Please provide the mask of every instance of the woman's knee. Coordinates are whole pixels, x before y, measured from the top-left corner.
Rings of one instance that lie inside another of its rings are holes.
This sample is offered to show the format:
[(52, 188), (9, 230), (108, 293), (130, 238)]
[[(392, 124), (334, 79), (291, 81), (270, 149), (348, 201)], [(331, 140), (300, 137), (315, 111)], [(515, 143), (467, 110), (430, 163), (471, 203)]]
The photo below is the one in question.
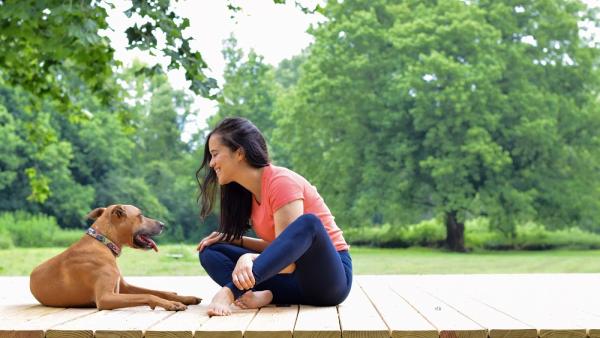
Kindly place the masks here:
[(217, 243), (204, 248), (202, 252), (199, 252), (199, 259), (201, 264), (207, 271), (213, 267), (217, 267), (218, 268), (222, 267), (225, 262), (231, 259), (227, 256), (231, 256), (233, 250), (239, 250), (239, 248), (230, 244), (226, 243)]
[(208, 247), (204, 248), (204, 250), (200, 252), (199, 253), (199, 259), (202, 267), (206, 270), (210, 270), (216, 265), (220, 264), (222, 259), (219, 257), (219, 253), (216, 249), (211, 246)]
[(315, 232), (319, 230), (323, 225), (321, 221), (316, 215), (310, 213), (308, 214), (304, 214), (300, 216), (296, 219), (296, 222), (303, 224), (303, 229), (310, 229), (310, 230)]

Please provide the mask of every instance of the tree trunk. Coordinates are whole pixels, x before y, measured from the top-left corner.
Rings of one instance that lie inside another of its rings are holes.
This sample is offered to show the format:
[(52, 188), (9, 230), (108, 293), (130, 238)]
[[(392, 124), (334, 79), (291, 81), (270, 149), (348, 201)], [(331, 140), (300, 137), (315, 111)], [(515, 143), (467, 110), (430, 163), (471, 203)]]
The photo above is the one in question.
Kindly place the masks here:
[(451, 251), (460, 252), (466, 252), (466, 249), (464, 245), (464, 224), (457, 221), (457, 211), (452, 211), (447, 213), (446, 214), (446, 228), (447, 230), (446, 245)]

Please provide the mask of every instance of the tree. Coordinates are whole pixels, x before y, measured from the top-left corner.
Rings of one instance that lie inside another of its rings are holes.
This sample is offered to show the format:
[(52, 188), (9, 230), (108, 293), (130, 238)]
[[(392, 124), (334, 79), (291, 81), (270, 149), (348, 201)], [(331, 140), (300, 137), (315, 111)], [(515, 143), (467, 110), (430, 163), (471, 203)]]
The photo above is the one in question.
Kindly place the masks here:
[[(40, 1), (0, 1), (0, 2), (0, 63), (0, 211), (24, 210), (57, 216), (61, 226), (73, 227), (82, 226), (84, 214), (93, 206), (123, 202), (136, 204), (156, 216), (173, 222), (171, 235), (179, 238), (195, 231), (194, 194), (196, 189), (193, 178), (198, 153), (191, 144), (181, 142), (183, 124), (190, 113), (191, 98), (183, 92), (172, 90), (159, 65), (140, 66), (131, 74), (150, 96), (149, 102), (141, 99), (136, 103), (125, 102), (132, 98), (121, 86), (120, 63), (113, 58), (114, 52), (103, 30), (110, 29), (107, 24), (107, 8), (113, 7), (111, 0), (78, 2)], [(174, 13), (168, 0), (153, 1), (133, 0), (125, 13), (136, 23), (126, 30), (130, 48), (137, 48), (171, 58), (167, 69), (184, 68), (191, 91), (209, 98), (216, 98), (216, 81), (205, 75), (206, 65), (201, 55), (190, 48), (191, 39), (182, 33), (189, 25), (189, 20)], [(240, 10), (229, 3), (231, 11)], [(164, 43), (159, 42), (159, 36), (164, 37)], [(258, 65), (263, 62), (255, 55)]]
[(200, 160), (194, 157), (194, 150), (181, 140), (186, 119), (195, 112), (191, 109), (192, 98), (183, 91), (173, 89), (164, 74), (146, 76), (136, 71), (145, 65), (135, 61), (133, 67), (125, 72), (121, 78), (126, 85), (127, 101), (134, 116), (136, 131), (133, 135), (135, 147), (131, 172), (126, 176), (131, 177), (137, 176), (140, 185), (145, 185), (148, 191), (146, 195), (155, 197), (154, 206), (147, 211), (167, 223), (167, 233), (172, 239), (181, 240), (190, 237), (197, 227), (199, 218), (196, 212), (195, 195), (197, 189), (194, 178), (195, 167)]
[[(5, 48), (0, 54), (0, 65), (3, 76), (8, 83), (22, 86), (35, 95), (49, 94), (55, 98), (61, 98), (63, 103), (69, 103), (69, 90), (77, 89), (67, 86), (60, 75), (65, 68), (75, 72), (93, 91), (106, 95), (103, 99), (110, 100), (113, 88), (106, 88), (105, 80), (111, 77), (116, 63), (113, 58), (114, 52), (107, 37), (102, 35), (101, 30), (108, 29), (106, 8), (115, 8), (110, 1), (82, 1), (77, 3), (58, 1), (9, 1), (0, 3), (0, 40)], [(178, 16), (170, 7), (170, 1), (131, 1), (131, 7), (125, 11), (128, 17), (135, 16), (141, 18), (142, 24), (135, 24), (126, 30), (130, 47), (162, 53), (170, 58), (169, 68), (183, 68), (186, 72), (186, 79), (190, 81), (190, 89), (205, 96), (211, 96), (210, 91), (216, 87), (215, 80), (206, 76), (204, 72), (207, 67), (200, 54), (193, 51), (190, 46), (191, 38), (183, 36), (183, 32), (189, 25), (189, 20)], [(163, 34), (165, 38), (165, 45), (159, 48), (157, 36)], [(158, 73), (161, 67), (154, 65), (144, 70)]]
[[(83, 217), (89, 209), (95, 193), (92, 188), (78, 182), (72, 174), (72, 167), (74, 155), (73, 145), (63, 137), (65, 130), (61, 128), (61, 123), (51, 102), (43, 102), (43, 111), (35, 112), (30, 111), (28, 93), (0, 86), (0, 137), (5, 138), (7, 143), (2, 148), (3, 157), (6, 161), (1, 164), (4, 179), (0, 191), (0, 210), (24, 210), (32, 212), (44, 212), (49, 209), (51, 215), (56, 215), (61, 224), (80, 225)], [(43, 171), (46, 175), (41, 177), (36, 174)], [(35, 202), (43, 199), (44, 205)], [(51, 188), (55, 193), (50, 193)]]
[(300, 77), (301, 66), (306, 60), (309, 53), (308, 47), (299, 54), (294, 56), (289, 59), (285, 59), (281, 61), (275, 70), (275, 79), (280, 86), (285, 89), (289, 89), (294, 87), (297, 83)]
[(431, 2), (415, 1), (360, 1), (328, 2), (324, 12), (329, 20), (314, 30), (315, 40), (291, 102), (285, 110), (280, 125), (280, 139), (291, 154), (294, 167), (315, 181), (340, 220), (349, 224), (404, 223), (416, 220), (428, 212), (444, 215), (447, 232), (446, 244), (451, 250), (464, 251), (464, 220), (471, 215), (488, 215), (494, 226), (511, 236), (517, 221), (536, 218), (557, 227), (575, 224), (592, 228), (600, 218), (598, 211), (600, 176), (598, 150), (600, 114), (596, 105), (598, 48), (579, 36), (578, 22), (588, 20), (597, 27), (599, 22), (581, 2), (572, 0), (508, 2), (447, 0)]
[[(102, 30), (108, 29), (106, 8), (113, 8), (111, 1), (84, 1), (76, 2), (27, 0), (23, 1), (0, 1), (0, 44), (4, 47), (0, 52), (0, 77), (8, 87), (18, 87), (28, 94), (28, 106), (36, 123), (43, 125), (45, 116), (35, 116), (42, 109), (43, 102), (55, 101), (59, 112), (68, 117), (69, 122), (74, 123), (87, 119), (91, 109), (76, 98), (90, 92), (106, 106), (119, 111), (122, 106), (119, 86), (114, 81), (114, 71), (119, 64), (113, 57), (114, 51), (108, 38), (102, 34)], [(183, 32), (189, 25), (189, 20), (174, 13), (170, 7), (170, 1), (135, 1), (125, 13), (130, 17), (137, 17), (139, 22), (126, 30), (130, 47), (162, 54), (170, 58), (169, 69), (183, 68), (191, 90), (198, 94), (214, 98), (215, 80), (205, 75), (206, 65), (199, 53), (192, 50), (190, 46), (191, 38), (183, 36)], [(52, 194), (50, 176), (39, 167), (26, 167), (32, 191), (31, 197), (41, 203)], [(37, 134), (26, 137), (34, 142), (40, 141), (37, 147), (41, 157), (45, 146), (58, 146), (51, 143), (43, 143), (40, 139), (52, 139), (51, 135), (43, 135), (43, 130), (35, 130)], [(160, 73), (162, 69), (158, 64), (141, 69), (148, 74)], [(159, 46), (157, 36), (164, 36), (164, 46)]]
[[(132, 85), (122, 89), (124, 102), (120, 108), (124, 110), (118, 115), (91, 93), (82, 94), (75, 99), (90, 108), (89, 117), (74, 124), (63, 114), (59, 114), (56, 100), (44, 99), (42, 109), (35, 113), (28, 110), (30, 101), (25, 91), (0, 87), (0, 135), (6, 142), (1, 150), (7, 154), (0, 162), (2, 170), (0, 192), (0, 211), (21, 210), (55, 216), (62, 227), (80, 227), (85, 224), (84, 217), (93, 207), (119, 203), (130, 203), (140, 207), (148, 214), (168, 222), (169, 234), (180, 233), (179, 239), (198, 224), (192, 220), (194, 205), (194, 163), (189, 162), (191, 150), (181, 140), (183, 122), (190, 113), (191, 99), (184, 93), (171, 88), (164, 74), (150, 76), (137, 72), (143, 65), (136, 64), (137, 68), (128, 69), (120, 77), (120, 84)], [(45, 172), (45, 179), (36, 177), (37, 172)], [(39, 185), (37, 189), (31, 189), (32, 182)], [(30, 141), (32, 137), (40, 137), (35, 143)], [(26, 168), (36, 168), (35, 173)], [(127, 116), (124, 121), (119, 116)]]
[(277, 95), (273, 69), (263, 62), (263, 57), (258, 55), (253, 51), (249, 52), (246, 60), (242, 50), (237, 47), (237, 40), (232, 36), (224, 41), (223, 55), (226, 61), (226, 67), (224, 73), (224, 82), (221, 93), (222, 100), (219, 104), (217, 114), (210, 119), (209, 125), (213, 125), (222, 119), (229, 116), (236, 116), (248, 118), (264, 133), (268, 141), (276, 124), (272, 115), (274, 102)]

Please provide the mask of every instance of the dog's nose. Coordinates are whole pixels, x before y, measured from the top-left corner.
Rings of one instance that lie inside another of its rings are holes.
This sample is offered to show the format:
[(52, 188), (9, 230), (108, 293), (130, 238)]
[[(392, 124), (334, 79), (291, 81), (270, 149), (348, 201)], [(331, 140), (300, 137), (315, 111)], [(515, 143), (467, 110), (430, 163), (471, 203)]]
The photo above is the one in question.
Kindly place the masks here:
[(161, 230), (165, 228), (165, 224), (162, 222), (158, 221), (158, 225), (159, 224)]

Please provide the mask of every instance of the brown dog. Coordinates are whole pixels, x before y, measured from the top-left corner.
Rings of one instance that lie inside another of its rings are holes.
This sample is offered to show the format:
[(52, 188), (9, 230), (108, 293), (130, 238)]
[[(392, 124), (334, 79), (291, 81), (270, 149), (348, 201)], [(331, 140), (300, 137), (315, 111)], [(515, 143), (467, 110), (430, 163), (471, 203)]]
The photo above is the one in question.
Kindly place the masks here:
[(157, 250), (156, 243), (150, 238), (161, 233), (164, 225), (160, 222), (143, 216), (138, 208), (130, 205), (113, 205), (106, 208), (97, 208), (87, 216), (95, 221), (87, 234), (65, 251), (43, 263), (32, 271), (30, 278), (30, 289), (35, 298), (43, 305), (58, 307), (96, 307), (100, 309), (111, 309), (147, 305), (153, 309), (158, 306), (168, 310), (185, 310), (187, 305), (200, 303), (201, 299), (191, 296), (180, 296), (175, 293), (151, 290), (134, 286), (125, 282), (116, 263), (116, 258), (120, 253), (121, 246), (125, 245), (135, 248)]

